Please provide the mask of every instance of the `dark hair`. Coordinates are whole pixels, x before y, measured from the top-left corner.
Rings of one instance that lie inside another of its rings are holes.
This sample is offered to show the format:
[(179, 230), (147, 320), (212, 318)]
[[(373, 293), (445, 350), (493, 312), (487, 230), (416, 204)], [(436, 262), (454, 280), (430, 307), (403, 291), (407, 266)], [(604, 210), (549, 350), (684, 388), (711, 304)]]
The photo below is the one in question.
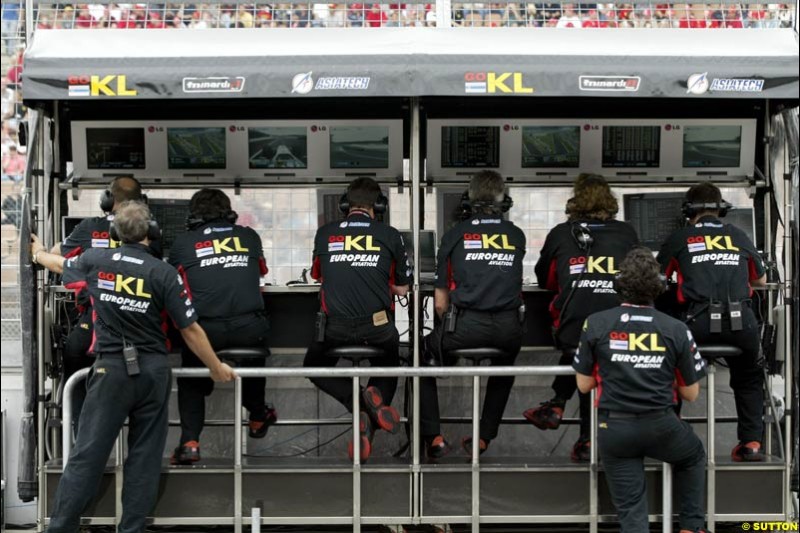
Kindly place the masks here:
[(379, 185), (374, 179), (367, 177), (358, 177), (349, 184), (347, 191), (347, 197), (350, 204), (350, 208), (373, 208), (381, 192)]
[(576, 179), (573, 186), (574, 197), (569, 199), (566, 206), (566, 212), (570, 220), (583, 219), (590, 219), (605, 220), (614, 218), (619, 210), (618, 202), (611, 192), (610, 188), (604, 177), (596, 174), (580, 174)]
[[(720, 189), (717, 186), (710, 182), (703, 182), (690, 188), (686, 194), (686, 200), (692, 204), (714, 204), (718, 205), (722, 203), (722, 197)], [(719, 214), (719, 209), (702, 209), (697, 212), (699, 213), (708, 212), (710, 213)]]
[(144, 240), (148, 235), (150, 220), (151, 216), (147, 205), (142, 202), (133, 200), (129, 200), (122, 203), (116, 211), (114, 217), (113, 224), (118, 236), (123, 243), (138, 243)]
[(471, 203), (477, 203), (482, 205), (473, 207), (475, 211), (481, 211), (487, 213), (499, 213), (501, 209), (500, 205), (503, 199), (505, 190), (505, 183), (503, 177), (498, 172), (491, 170), (481, 170), (474, 175), (470, 181), (468, 192), (468, 196)]
[(128, 201), (142, 201), (142, 191), (140, 183), (135, 178), (128, 176), (122, 176), (114, 179), (111, 183), (109, 189), (114, 199), (114, 202), (118, 205)]
[(626, 256), (620, 265), (615, 284), (615, 288), (623, 301), (636, 305), (652, 305), (655, 300), (664, 290), (664, 284), (662, 280), (660, 267), (649, 249), (644, 247), (634, 247)]
[(190, 201), (190, 211), (193, 216), (201, 219), (206, 222), (224, 218), (232, 211), (230, 199), (224, 192), (219, 189), (203, 188), (196, 192), (192, 197)]

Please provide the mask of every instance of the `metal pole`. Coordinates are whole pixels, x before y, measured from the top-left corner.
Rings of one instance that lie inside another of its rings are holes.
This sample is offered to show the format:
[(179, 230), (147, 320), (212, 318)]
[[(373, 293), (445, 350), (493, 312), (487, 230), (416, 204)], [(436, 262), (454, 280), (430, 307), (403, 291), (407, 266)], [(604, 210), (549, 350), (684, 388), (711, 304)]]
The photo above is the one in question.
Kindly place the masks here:
[[(411, 180), (411, 228), (413, 237), (414, 249), (419, 251), (420, 199), (420, 174), (421, 170), (420, 147), (420, 107), (418, 98), (412, 98), (410, 106), (410, 133), (411, 137), (409, 157), (409, 172)], [(411, 438), (412, 472), (411, 488), (412, 496), (412, 517), (421, 517), (421, 488), (420, 455), (421, 431), (420, 424), (420, 378), (415, 375), (412, 379), (412, 434)], [(410, 329), (413, 367), (420, 367), (419, 338), (419, 333), (422, 329), (421, 319), (423, 315), (420, 308), (422, 300), (420, 293), (419, 280), (420, 254), (415, 252), (414, 256), (412, 297), (413, 301), (413, 310), (412, 325)]]
[(590, 393), (590, 466), (589, 481), (590, 485), (589, 489), (590, 533), (598, 533), (598, 517), (599, 513), (598, 496), (599, 484), (597, 433), (597, 409), (595, 408), (596, 394), (596, 389), (592, 389)]
[(472, 506), (472, 533), (478, 533), (480, 528), (480, 466), (479, 462), (480, 448), (479, 422), (480, 420), (480, 376), (474, 376), (472, 382), (473, 395), (472, 404), (472, 441), (471, 474), (472, 488), (471, 492)]
[[(45, 366), (45, 337), (47, 328), (45, 324), (45, 311), (46, 277), (45, 272), (40, 270), (36, 275), (39, 294), (36, 305), (37, 343), (36, 347), (37, 367), (37, 386), (39, 398), (44, 398), (47, 393)], [(45, 118), (43, 114), (31, 112), (29, 123), (29, 133), (30, 137), (28, 149), (30, 153), (28, 164), (40, 169), (44, 169), (43, 156), (45, 143), (49, 141), (44, 131)], [(35, 201), (36, 231), (44, 230), (46, 198), (44, 190), (46, 176), (39, 176), (30, 182), (34, 184), (34, 191), (26, 191)], [(45, 423), (45, 405), (43, 401), (37, 400), (35, 409), (37, 413), (37, 433), (40, 443), (44, 443), (47, 437)], [(40, 444), (37, 450), (37, 464), (38, 474), (37, 478), (40, 494), (45, 490), (46, 478), (43, 467), (46, 459), (44, 446)], [(30, 19), (30, 23), (26, 25), (26, 32), (32, 32), (32, 0), (26, 0), (26, 4), (29, 8), (26, 12), (26, 21)], [(40, 520), (37, 527), (41, 528), (44, 520)], [(39, 506), (43, 518), (44, 510)]]
[[(793, 362), (793, 337), (796, 333), (792, 330), (792, 306), (786, 305), (787, 309), (784, 315), (784, 339), (785, 361), (784, 370), (785, 380), (785, 401), (789, 405), (784, 418), (784, 447), (785, 455), (784, 459), (785, 469), (784, 502), (786, 519), (789, 520), (793, 504), (793, 497), (791, 489), (791, 479), (793, 444), (793, 431), (792, 420), (794, 416), (792, 412), (793, 392)], [(793, 233), (793, 226), (791, 222), (799, 215), (795, 210), (798, 206), (793, 206), (792, 185), (790, 180), (782, 180), (784, 203), (782, 207), (782, 218), (785, 222), (783, 255), (784, 259), (784, 304), (791, 302), (794, 296), (792, 260), (793, 239), (797, 237)], [(795, 29), (797, 32), (797, 19), (798, 13), (796, 9), (795, 14)]]
[(62, 467), (66, 467), (71, 452), (72, 444), (72, 414), (73, 392), (78, 383), (86, 379), (90, 371), (90, 368), (83, 368), (74, 373), (67, 381), (64, 386), (63, 396), (62, 417)]
[(436, 24), (437, 28), (450, 28), (452, 25), (452, 21), (451, 0), (436, 0)]
[[(776, 259), (773, 250), (771, 206), (772, 198), (772, 182), (771, 165), (765, 163), (763, 172), (765, 180), (766, 189), (763, 200), (764, 226), (763, 239), (764, 237), (763, 248), (767, 253), (767, 257), (771, 261)], [(769, 288), (765, 292), (767, 300), (767, 310), (766, 320), (768, 324), (773, 324), (773, 310), (775, 306), (773, 290)], [(770, 116), (770, 102), (767, 100), (764, 111), (764, 137), (769, 140), (772, 134)], [(773, 429), (771, 424), (765, 424), (766, 436), (765, 448), (768, 455), (773, 455)], [(770, 162), (770, 146), (768, 141), (764, 146), (764, 161)], [(766, 393), (772, 397), (771, 383), (768, 378), (763, 385), (766, 389)], [(773, 411), (768, 411), (772, 417), (776, 417), (777, 413)], [(781, 422), (776, 419), (777, 424)]]
[(715, 457), (715, 377), (716, 369), (713, 361), (709, 361), (707, 368), (707, 459), (707, 525), (708, 529), (713, 530), (715, 523), (715, 498), (716, 494)]
[(672, 533), (672, 467), (670, 463), (664, 462), (662, 466), (662, 533)]
[(242, 378), (238, 375), (234, 381), (234, 425), (235, 429), (234, 436), (234, 495), (235, 499), (234, 506), (234, 529), (235, 533), (242, 533), (243, 522), (242, 517), (242, 434), (243, 430), (242, 425)]
[(353, 529), (354, 533), (359, 533), (361, 530), (361, 476), (360, 455), (361, 451), (360, 432), (360, 401), (359, 403), (360, 392), (359, 377), (355, 376), (352, 378), (353, 424), (353, 495)]

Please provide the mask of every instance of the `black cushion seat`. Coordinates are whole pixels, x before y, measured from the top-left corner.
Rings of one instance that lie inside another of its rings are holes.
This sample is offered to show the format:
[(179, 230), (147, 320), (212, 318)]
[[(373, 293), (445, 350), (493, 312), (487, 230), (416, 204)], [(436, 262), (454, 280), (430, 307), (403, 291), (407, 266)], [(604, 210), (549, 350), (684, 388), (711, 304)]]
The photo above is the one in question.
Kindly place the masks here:
[(699, 345), (698, 350), (703, 357), (708, 360), (713, 360), (725, 357), (736, 357), (742, 355), (742, 350), (736, 346), (716, 344), (707, 344), (703, 345)]
[(244, 347), (242, 348), (228, 348), (220, 350), (216, 352), (220, 359), (234, 362), (241, 361), (267, 358), (271, 354), (267, 348), (257, 347)]
[(493, 347), (480, 347), (476, 348), (466, 348), (450, 350), (447, 354), (448, 357), (454, 357), (463, 358), (471, 361), (475, 364), (479, 364), (483, 360), (501, 358), (507, 356), (506, 352), (500, 349)]
[(349, 345), (347, 346), (341, 346), (328, 349), (326, 355), (330, 357), (344, 358), (350, 360), (356, 365), (362, 360), (377, 357), (381, 357), (385, 355), (384, 349), (367, 345)]

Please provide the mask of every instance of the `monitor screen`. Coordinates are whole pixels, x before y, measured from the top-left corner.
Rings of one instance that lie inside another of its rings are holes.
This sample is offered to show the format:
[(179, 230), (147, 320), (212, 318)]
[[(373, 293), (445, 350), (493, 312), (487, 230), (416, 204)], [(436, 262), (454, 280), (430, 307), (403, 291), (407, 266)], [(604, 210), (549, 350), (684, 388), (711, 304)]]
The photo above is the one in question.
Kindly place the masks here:
[(87, 168), (92, 169), (145, 169), (145, 147), (144, 128), (138, 127), (131, 128), (86, 128)]
[(603, 144), (602, 155), (602, 167), (607, 168), (623, 168), (638, 167), (647, 168), (660, 167), (660, 126), (603, 126), (602, 133)]
[[(431, 230), (421, 230), (419, 238), (420, 246), (420, 274), (429, 273), (434, 273), (436, 266), (436, 233)], [(413, 264), (414, 258), (413, 233), (410, 231), (400, 231), (409, 257)]]
[(306, 127), (261, 127), (248, 129), (249, 163), (249, 169), (274, 169), (293, 168), (304, 169), (308, 167), (307, 133)]
[(330, 131), (330, 169), (389, 168), (389, 126), (331, 126)]
[(500, 140), (500, 126), (442, 126), (441, 157), (441, 167), (446, 168), (499, 168)]
[(579, 168), (580, 140), (580, 126), (522, 126), (522, 168)]
[(725, 224), (730, 224), (744, 231), (754, 245), (756, 244), (755, 233), (755, 225), (754, 212), (752, 208), (735, 208), (730, 210), (722, 220)]
[(690, 168), (739, 168), (742, 136), (742, 127), (737, 125), (726, 125), (722, 126), (683, 126), (683, 167)]
[(190, 201), (185, 199), (149, 199), (148, 204), (151, 214), (158, 223), (161, 230), (161, 243), (164, 257), (168, 257), (170, 249), (176, 237), (186, 231), (186, 221), (189, 214), (189, 205)]
[(686, 222), (680, 210), (685, 198), (685, 193), (650, 193), (648, 194), (624, 194), (623, 199), (625, 219), (636, 230), (641, 244), (655, 251), (659, 250), (664, 241), (676, 230), (682, 227)]
[(226, 132), (224, 127), (216, 127), (200, 128), (191, 127), (187, 128), (167, 128), (168, 164), (169, 169), (226, 169)]

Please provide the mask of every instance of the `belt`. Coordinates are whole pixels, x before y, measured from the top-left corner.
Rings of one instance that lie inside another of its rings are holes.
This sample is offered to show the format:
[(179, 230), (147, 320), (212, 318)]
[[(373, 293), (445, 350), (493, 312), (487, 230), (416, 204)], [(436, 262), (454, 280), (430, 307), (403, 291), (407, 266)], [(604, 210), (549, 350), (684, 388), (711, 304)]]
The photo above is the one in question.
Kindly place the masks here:
[[(100, 352), (94, 354), (96, 359), (123, 359), (123, 355), (122, 352)], [(139, 356), (149, 357), (153, 357), (162, 356), (166, 358), (168, 356), (165, 354), (154, 352), (140, 352)]]
[(673, 409), (673, 407), (666, 407), (668, 408), (663, 408), (639, 412), (632, 412), (603, 409), (598, 409), (598, 413), (610, 419), (627, 419), (648, 418), (660, 416), (667, 413)]

